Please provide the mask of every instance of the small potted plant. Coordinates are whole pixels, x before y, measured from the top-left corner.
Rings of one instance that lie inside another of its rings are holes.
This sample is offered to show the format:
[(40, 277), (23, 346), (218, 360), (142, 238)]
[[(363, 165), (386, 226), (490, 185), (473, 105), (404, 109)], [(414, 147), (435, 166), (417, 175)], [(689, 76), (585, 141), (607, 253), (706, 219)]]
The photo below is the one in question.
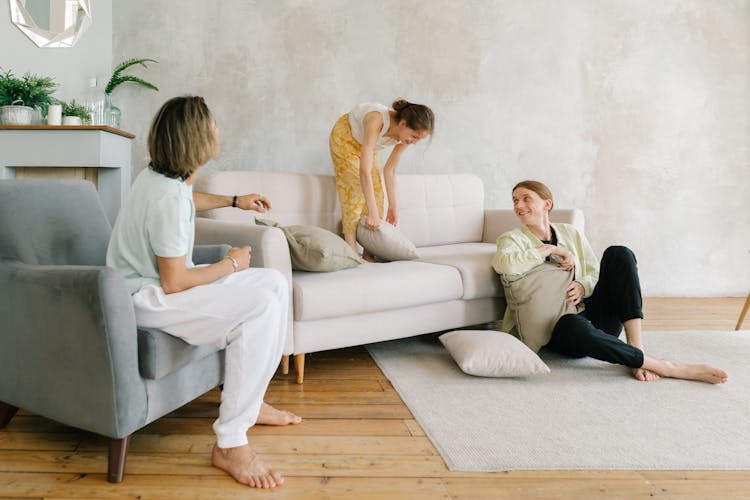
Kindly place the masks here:
[(138, 64), (148, 69), (147, 62), (157, 63), (157, 61), (150, 59), (143, 59), (133, 58), (122, 62), (116, 66), (110, 79), (105, 88), (105, 121), (107, 125), (116, 128), (120, 128), (120, 123), (121, 113), (120, 109), (113, 105), (111, 101), (111, 94), (118, 86), (126, 82), (132, 82), (153, 90), (158, 91), (158, 87), (138, 77), (131, 75), (123, 74), (123, 70)]
[(76, 125), (89, 124), (91, 119), (88, 110), (83, 105), (76, 103), (75, 98), (68, 103), (61, 101), (63, 118), (62, 119), (62, 125)]
[(38, 108), (40, 117), (46, 115), (47, 108), (53, 101), (52, 94), (57, 87), (52, 77), (41, 77), (27, 72), (21, 79), (16, 76), (9, 70), (0, 74), (0, 124), (13, 125), (31, 125)]

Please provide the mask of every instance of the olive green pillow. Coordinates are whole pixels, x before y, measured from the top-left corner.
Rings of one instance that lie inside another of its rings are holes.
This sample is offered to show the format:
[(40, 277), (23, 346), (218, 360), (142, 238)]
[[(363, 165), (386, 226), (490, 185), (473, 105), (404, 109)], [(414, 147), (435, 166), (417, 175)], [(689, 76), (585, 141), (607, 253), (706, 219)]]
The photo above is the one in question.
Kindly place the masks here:
[(277, 227), (284, 232), (289, 246), (292, 268), (295, 270), (321, 272), (335, 271), (358, 266), (362, 261), (356, 252), (339, 236), (325, 229), (315, 226), (292, 225), (283, 227), (273, 221), (256, 218), (256, 224), (266, 226)]
[(535, 352), (548, 343), (553, 329), (558, 320), (563, 314), (576, 313), (576, 308), (566, 301), (566, 289), (573, 279), (574, 271), (567, 271), (552, 263), (543, 263), (524, 274), (518, 275), (501, 275), (501, 280), (504, 290), (508, 308), (516, 326), (516, 333), (522, 342)]

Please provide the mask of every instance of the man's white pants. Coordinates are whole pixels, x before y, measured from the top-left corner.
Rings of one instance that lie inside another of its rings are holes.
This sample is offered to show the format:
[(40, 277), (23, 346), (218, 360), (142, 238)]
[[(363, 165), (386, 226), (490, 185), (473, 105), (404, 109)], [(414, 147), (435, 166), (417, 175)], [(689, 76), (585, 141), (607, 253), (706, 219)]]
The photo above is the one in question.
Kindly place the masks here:
[(219, 416), (213, 425), (219, 447), (226, 448), (247, 445), (247, 430), (256, 422), (267, 386), (279, 363), (286, 335), (289, 293), (287, 280), (280, 272), (271, 269), (251, 268), (224, 277), (210, 284), (198, 286), (182, 292), (166, 294), (159, 285), (146, 285), (133, 296), (137, 326), (161, 329), (193, 345), (214, 345), (225, 350), (225, 374)]

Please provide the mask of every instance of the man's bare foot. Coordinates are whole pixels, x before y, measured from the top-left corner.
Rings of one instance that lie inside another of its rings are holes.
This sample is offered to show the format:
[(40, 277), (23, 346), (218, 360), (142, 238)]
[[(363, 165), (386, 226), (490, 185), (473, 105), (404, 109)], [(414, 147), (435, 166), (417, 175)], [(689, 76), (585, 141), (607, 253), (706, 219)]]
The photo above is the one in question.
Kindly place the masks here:
[(212, 455), (212, 465), (229, 473), (237, 482), (253, 487), (266, 489), (281, 486), (284, 482), (283, 477), (260, 459), (254, 451), (247, 445), (231, 448), (220, 448), (214, 444)]
[(283, 426), (293, 424), (298, 424), (302, 422), (302, 418), (290, 412), (277, 409), (263, 401), (256, 423), (258, 424)]
[(662, 378), (659, 374), (649, 370), (641, 368), (633, 369), (634, 376), (637, 380), (647, 382), (654, 381), (658, 380)]
[(720, 369), (704, 364), (686, 364), (673, 362), (661, 360), (668, 368), (667, 372), (661, 374), (664, 376), (683, 379), (701, 381), (713, 384), (717, 384), (726, 382), (728, 378), (727, 373)]

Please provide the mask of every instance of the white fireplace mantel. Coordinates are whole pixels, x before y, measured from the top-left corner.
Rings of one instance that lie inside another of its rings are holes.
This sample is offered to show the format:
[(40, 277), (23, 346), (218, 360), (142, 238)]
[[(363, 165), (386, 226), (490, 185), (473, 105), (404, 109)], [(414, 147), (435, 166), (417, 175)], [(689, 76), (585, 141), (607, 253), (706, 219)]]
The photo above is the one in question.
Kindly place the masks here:
[(105, 126), (12, 126), (2, 125), (0, 129), (0, 179), (15, 178), (17, 168), (40, 167), (81, 167), (97, 169), (97, 189), (108, 220), (113, 224), (129, 189), (131, 178), (131, 141), (135, 136), (126, 132)]

